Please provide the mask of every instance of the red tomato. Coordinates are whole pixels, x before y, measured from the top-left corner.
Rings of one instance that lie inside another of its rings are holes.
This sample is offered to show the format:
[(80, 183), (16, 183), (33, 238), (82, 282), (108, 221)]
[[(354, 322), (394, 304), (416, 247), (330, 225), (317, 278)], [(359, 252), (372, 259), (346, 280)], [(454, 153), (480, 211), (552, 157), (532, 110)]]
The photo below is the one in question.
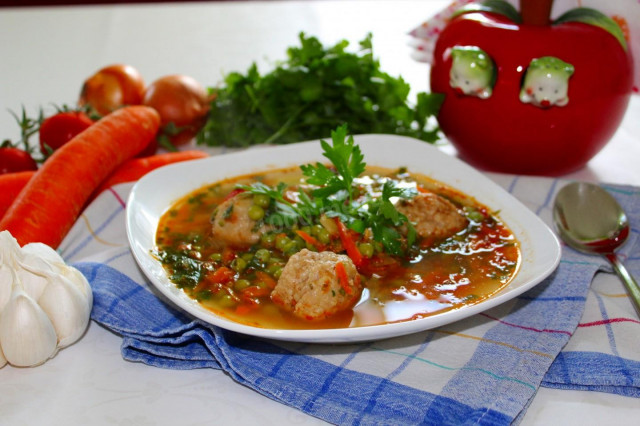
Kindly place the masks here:
[(28, 152), (14, 147), (0, 147), (0, 174), (24, 171), (37, 170), (37, 164)]
[(157, 110), (161, 118), (161, 125), (164, 132), (174, 145), (181, 145), (189, 142), (205, 123), (210, 104), (210, 98), (205, 88), (197, 81), (191, 77), (183, 75), (170, 75), (158, 79), (148, 86), (144, 95), (143, 104), (151, 107)]
[[(614, 36), (600, 27), (579, 22), (566, 22), (549, 25), (517, 24), (503, 16), (490, 13), (479, 12), (463, 14), (451, 20), (437, 40), (431, 72), (431, 91), (447, 95), (438, 115), (440, 127), (465, 160), (483, 169), (510, 173), (556, 175), (567, 173), (584, 166), (612, 137), (623, 117), (630, 99), (632, 84), (632, 64), (630, 54)], [(527, 68), (533, 59), (546, 56), (559, 58), (575, 67), (575, 72), (568, 81), (568, 103), (564, 106), (538, 107), (520, 100), (519, 95)], [(485, 51), (495, 63), (496, 77), (492, 95), (486, 99), (459, 95), (450, 83), (452, 64), (451, 50), (456, 46), (475, 46)]]
[(42, 153), (46, 154), (59, 148), (78, 134), (93, 124), (93, 121), (85, 114), (81, 112), (75, 112), (64, 112), (58, 113), (44, 120), (39, 129), (39, 140)]
[(98, 114), (103, 116), (108, 114), (118, 108), (127, 105), (137, 105), (141, 104), (145, 88), (144, 80), (138, 70), (131, 66), (122, 64), (114, 64), (101, 69), (96, 73), (85, 81), (82, 88), (79, 101), (80, 106), (88, 105)]

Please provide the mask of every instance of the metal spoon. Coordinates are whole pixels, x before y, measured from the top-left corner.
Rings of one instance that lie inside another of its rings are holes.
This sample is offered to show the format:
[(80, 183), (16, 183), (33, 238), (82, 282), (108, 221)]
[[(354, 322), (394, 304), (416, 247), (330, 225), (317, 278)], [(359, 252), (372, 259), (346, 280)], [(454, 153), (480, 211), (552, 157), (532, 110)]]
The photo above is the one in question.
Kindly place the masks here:
[(616, 272), (623, 282), (639, 317), (640, 317), (640, 287), (628, 271), (615, 253), (616, 249), (623, 244), (629, 235), (630, 229), (627, 217), (623, 209), (618, 203), (608, 192), (597, 185), (579, 182), (566, 185), (558, 193), (554, 201), (553, 217), (561, 238), (569, 245), (577, 250), (590, 254), (599, 254), (604, 256), (611, 264)]

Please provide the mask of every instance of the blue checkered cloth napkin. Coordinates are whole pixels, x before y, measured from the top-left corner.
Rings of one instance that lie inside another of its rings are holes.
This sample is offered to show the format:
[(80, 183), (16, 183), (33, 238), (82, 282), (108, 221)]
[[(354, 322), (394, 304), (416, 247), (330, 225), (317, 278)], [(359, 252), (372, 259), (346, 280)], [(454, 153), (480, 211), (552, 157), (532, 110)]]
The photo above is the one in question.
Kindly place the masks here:
[[(638, 339), (640, 324), (621, 284), (612, 284), (613, 288), (593, 288), (590, 283), (597, 270), (611, 271), (599, 257), (586, 256), (564, 247), (560, 266), (549, 278), (523, 295), (483, 313), (443, 327), (406, 336), (365, 343), (336, 345), (292, 343), (264, 340), (226, 331), (198, 321), (176, 309), (152, 288), (137, 266), (128, 248), (125, 226), (125, 200), (132, 185), (120, 185), (102, 194), (81, 216), (61, 246), (61, 256), (84, 272), (94, 291), (93, 320), (123, 337), (122, 354), (125, 359), (163, 368), (180, 369), (207, 368), (222, 369), (238, 382), (266, 396), (334, 424), (509, 424), (520, 420), (539, 386), (602, 391), (640, 398), (640, 350)], [(550, 224), (552, 198), (565, 181), (542, 178), (489, 175)], [(633, 227), (630, 240), (620, 253), (636, 276), (640, 276), (640, 188), (606, 185), (627, 211)]]

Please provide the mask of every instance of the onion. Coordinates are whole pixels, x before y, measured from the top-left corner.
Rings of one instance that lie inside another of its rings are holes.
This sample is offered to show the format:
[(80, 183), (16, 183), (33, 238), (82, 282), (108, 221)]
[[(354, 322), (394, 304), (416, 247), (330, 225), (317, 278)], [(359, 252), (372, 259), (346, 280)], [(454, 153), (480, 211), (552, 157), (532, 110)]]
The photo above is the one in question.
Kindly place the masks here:
[(143, 104), (151, 107), (157, 110), (161, 118), (161, 128), (173, 145), (181, 145), (189, 142), (198, 132), (205, 123), (210, 104), (210, 97), (206, 89), (197, 81), (193, 78), (185, 75), (169, 75), (160, 78), (149, 85), (144, 93)]

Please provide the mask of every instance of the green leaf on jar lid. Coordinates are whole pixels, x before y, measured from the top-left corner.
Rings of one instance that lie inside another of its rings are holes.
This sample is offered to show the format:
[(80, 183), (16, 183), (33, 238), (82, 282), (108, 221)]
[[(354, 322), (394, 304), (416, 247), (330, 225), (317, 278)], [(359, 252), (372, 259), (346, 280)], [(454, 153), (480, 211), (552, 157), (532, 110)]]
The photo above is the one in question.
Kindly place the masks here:
[(627, 44), (622, 30), (618, 24), (613, 19), (594, 9), (581, 7), (569, 10), (554, 21), (554, 25), (556, 25), (568, 22), (578, 22), (599, 27), (608, 32), (616, 38), (622, 46), (625, 51), (627, 50)]
[(459, 9), (452, 15), (452, 19), (460, 15), (468, 13), (477, 12), (493, 13), (505, 16), (507, 18), (513, 22), (518, 24), (522, 22), (522, 19), (519, 13), (513, 5), (503, 0), (486, 0), (479, 3), (473, 3), (466, 5)]

